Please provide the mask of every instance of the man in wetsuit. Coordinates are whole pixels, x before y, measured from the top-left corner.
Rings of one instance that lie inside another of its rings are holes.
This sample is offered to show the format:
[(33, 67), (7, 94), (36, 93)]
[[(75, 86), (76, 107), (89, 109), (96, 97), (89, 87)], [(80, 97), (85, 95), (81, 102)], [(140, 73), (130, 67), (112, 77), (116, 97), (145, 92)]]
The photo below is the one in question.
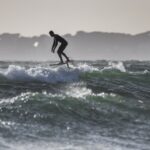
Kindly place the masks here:
[(56, 34), (52, 31), (49, 32), (49, 33), (51, 37), (54, 37), (54, 41), (52, 46), (52, 50), (50, 50), (54, 53), (56, 48), (58, 44), (59, 41), (61, 43), (60, 47), (59, 47), (57, 52), (60, 59), (60, 64), (63, 64), (64, 62), (62, 58), (62, 54), (66, 59), (66, 62), (69, 62), (70, 61), (67, 55), (63, 52), (66, 47), (68, 44), (68, 42), (62, 37)]

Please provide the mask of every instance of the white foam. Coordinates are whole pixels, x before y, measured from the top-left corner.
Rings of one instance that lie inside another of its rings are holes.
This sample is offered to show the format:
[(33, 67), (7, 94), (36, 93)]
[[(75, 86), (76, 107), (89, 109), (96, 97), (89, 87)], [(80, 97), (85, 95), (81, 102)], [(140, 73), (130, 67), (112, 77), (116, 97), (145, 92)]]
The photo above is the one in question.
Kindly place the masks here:
[(120, 62), (110, 62), (109, 61), (108, 66), (104, 67), (102, 70), (116, 69), (121, 71), (122, 72), (126, 72), (125, 66), (124, 66), (123, 62), (119, 61)]
[(143, 73), (146, 74), (150, 72), (148, 70), (144, 70)]
[(39, 66), (33, 67), (28, 68), (28, 69), (24, 67), (13, 65), (9, 65), (9, 66), (5, 71), (1, 71), (1, 75), (2, 73), (6, 78), (10, 80), (23, 81), (31, 81), (33, 80), (38, 81), (51, 83), (62, 82), (68, 82), (77, 81), (79, 77), (79, 75), (83, 72), (90, 72), (95, 71), (98, 69), (86, 64), (80, 64), (76, 67), (71, 68), (73, 69), (69, 69), (65, 66), (55, 67), (43, 67)]
[(64, 93), (63, 95), (69, 97), (78, 98), (85, 99), (89, 96), (100, 97), (105, 98), (109, 96), (114, 97), (116, 97), (116, 94), (112, 93), (108, 94), (110, 93), (101, 92), (99, 93), (95, 93), (90, 89), (86, 87), (85, 83), (81, 82), (79, 84), (79, 82), (77, 83), (72, 83), (69, 85), (67, 85), (67, 88), (61, 93), (65, 92)]
[[(47, 92), (48, 91), (43, 91), (42, 93), (36, 92), (24, 92), (16, 96), (9, 98), (7, 98), (1, 99), (0, 104), (0, 106), (5, 105), (7, 105), (15, 103), (17, 101), (23, 101), (23, 103), (27, 103), (25, 102), (30, 101), (31, 97), (34, 97), (42, 94), (42, 95), (47, 97), (47, 98), (51, 97), (49, 98), (60, 98), (58, 99), (62, 100), (68, 97), (76, 98), (85, 99), (89, 96), (100, 97), (105, 98), (109, 96), (114, 97), (116, 97), (116, 94), (112, 93), (109, 94), (109, 93), (102, 92), (98, 93), (92, 93), (94, 92), (90, 89), (86, 87), (84, 83), (72, 83), (69, 85), (66, 86), (68, 87), (63, 87), (65, 88), (58, 93), (55, 93), (55, 94)], [(18, 107), (20, 107), (19, 105)]]
[(24, 92), (26, 93), (21, 93), (21, 94), (14, 97), (5, 99), (6, 98), (2, 99), (1, 98), (0, 105), (6, 105), (4, 104), (8, 105), (6, 104), (12, 104), (19, 100), (24, 101), (24, 102), (28, 101), (31, 96), (35, 96), (39, 94), (38, 92)]
[(88, 96), (93, 95), (93, 93), (91, 89), (85, 88), (87, 87), (82, 84), (84, 83), (75, 83), (77, 84), (72, 84), (69, 86), (68, 87), (65, 91), (65, 95), (69, 96), (67, 97), (79, 98), (83, 98), (84, 99)]

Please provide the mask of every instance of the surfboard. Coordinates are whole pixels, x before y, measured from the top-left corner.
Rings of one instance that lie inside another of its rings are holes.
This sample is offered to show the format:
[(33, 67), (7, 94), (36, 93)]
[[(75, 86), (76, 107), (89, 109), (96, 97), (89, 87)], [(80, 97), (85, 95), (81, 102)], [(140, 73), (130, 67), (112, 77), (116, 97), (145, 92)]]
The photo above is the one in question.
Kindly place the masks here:
[(56, 66), (67, 65), (68, 69), (69, 67), (70, 69), (69, 62), (64, 62), (66, 63), (59, 63), (49, 64), (49, 66)]

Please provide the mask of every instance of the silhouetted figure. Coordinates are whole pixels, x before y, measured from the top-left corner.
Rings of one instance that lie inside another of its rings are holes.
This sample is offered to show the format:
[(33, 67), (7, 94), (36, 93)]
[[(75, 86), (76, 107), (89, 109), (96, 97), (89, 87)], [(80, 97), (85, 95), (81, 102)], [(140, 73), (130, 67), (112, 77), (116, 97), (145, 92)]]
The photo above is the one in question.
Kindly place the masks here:
[(59, 41), (61, 43), (60, 47), (59, 47), (57, 52), (60, 59), (60, 64), (63, 63), (64, 63), (62, 57), (62, 55), (65, 57), (67, 62), (69, 61), (69, 59), (67, 55), (63, 52), (66, 47), (68, 44), (68, 42), (62, 37), (56, 34), (52, 31), (49, 32), (49, 33), (51, 37), (54, 37), (54, 41), (52, 46), (52, 50), (50, 50), (54, 53), (56, 48), (58, 44)]

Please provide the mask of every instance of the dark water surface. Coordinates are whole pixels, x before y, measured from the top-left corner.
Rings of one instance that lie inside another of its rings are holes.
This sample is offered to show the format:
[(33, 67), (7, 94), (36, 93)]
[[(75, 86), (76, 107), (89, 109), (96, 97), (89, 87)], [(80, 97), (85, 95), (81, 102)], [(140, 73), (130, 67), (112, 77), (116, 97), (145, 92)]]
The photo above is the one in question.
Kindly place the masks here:
[(85, 62), (81, 61), (79, 62), (74, 62), (74, 65), (71, 65), (71, 69), (69, 69), (64, 65), (56, 67), (49, 66), (50, 62), (0, 62), (0, 150), (29, 150), (33, 149), (40, 150), (150, 150), (150, 62), (134, 61), (116, 62), (118, 61), (89, 61)]

